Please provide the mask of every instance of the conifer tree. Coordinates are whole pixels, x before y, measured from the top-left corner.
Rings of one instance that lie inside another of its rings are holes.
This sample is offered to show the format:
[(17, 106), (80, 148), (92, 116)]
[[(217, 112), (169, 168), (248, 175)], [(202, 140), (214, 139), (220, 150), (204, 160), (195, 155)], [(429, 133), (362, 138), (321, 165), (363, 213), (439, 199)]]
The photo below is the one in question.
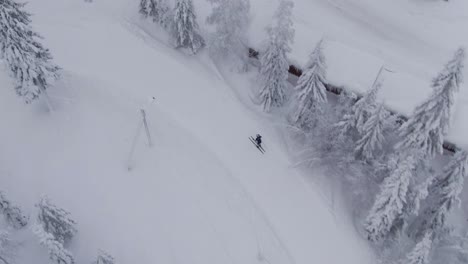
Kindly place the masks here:
[(292, 14), (293, 2), (286, 0), (281, 0), (279, 7), (275, 15), (276, 20), (274, 26), (267, 28), (269, 39), (267, 47), (260, 59), (261, 66), (260, 70), (261, 88), (259, 96), (262, 102), (264, 111), (269, 112), (272, 107), (278, 107), (283, 105), (285, 98), (285, 91), (288, 86), (288, 75), (289, 63), (287, 59), (287, 55), (291, 50), (290, 46), (293, 42), (294, 34), (293, 23), (291, 18)]
[(316, 46), (310, 57), (310, 59), (302, 75), (301, 75), (295, 88), (297, 95), (297, 101), (295, 109), (292, 115), (292, 123), (300, 127), (308, 128), (312, 114), (319, 115), (323, 114), (323, 107), (327, 102), (327, 98), (325, 84), (325, 79), (326, 67), (325, 58), (323, 52), (323, 41), (321, 40)]
[(174, 29), (173, 33), (175, 38), (176, 46), (178, 48), (187, 48), (191, 49), (194, 54), (198, 52), (205, 44), (204, 38), (200, 35), (198, 23), (196, 22), (196, 18), (195, 11), (193, 5), (192, 0), (177, 0), (174, 11), (173, 27)]
[(359, 100), (356, 103), (353, 107), (354, 117), (354, 125), (359, 132), (362, 133), (362, 129), (370, 114), (375, 108), (376, 106), (377, 94), (381, 87), (381, 83), (379, 82), (370, 90)]
[(434, 183), (430, 188), (428, 202), (429, 204), (422, 217), (424, 218), (418, 232), (420, 233), (430, 231), (436, 234), (446, 226), (446, 219), (456, 204), (460, 204), (460, 195), (463, 189), (464, 180), (468, 172), (468, 154), (464, 151), (459, 150), (451, 160), (444, 168), (441, 177), (437, 178)]
[(432, 244), (432, 238), (433, 236), (431, 232), (429, 232), (425, 234), (425, 235), (422, 239), (422, 240), (418, 242), (411, 252), (407, 255), (406, 260), (404, 263), (409, 264), (429, 264), (430, 260), (430, 255)]
[(356, 127), (354, 126), (355, 122), (354, 116), (352, 111), (348, 113), (345, 113), (343, 117), (338, 122), (333, 125), (332, 130), (336, 138), (336, 142), (338, 142), (342, 143), (348, 140), (354, 140), (354, 138), (357, 134)]
[(345, 114), (342, 120), (341, 120), (334, 126), (339, 132), (340, 137), (350, 136), (357, 135), (361, 134), (365, 123), (369, 117), (369, 114), (374, 110), (376, 106), (376, 102), (377, 94), (381, 87), (381, 83), (377, 81), (371, 90), (370, 90), (353, 105), (350, 113)]
[(464, 49), (460, 47), (456, 52), (453, 58), (445, 66), (443, 70), (432, 82), (433, 94), (424, 102), (417, 106), (413, 114), (410, 118), (400, 129), (399, 133), (402, 141), (397, 144), (397, 149), (422, 149), (424, 153), (432, 157), (437, 154), (441, 154), (443, 150), (443, 138), (447, 135), (450, 124), (451, 114), (455, 100), (455, 95), (462, 81), (462, 72), (465, 55)]
[(39, 210), (38, 219), (40, 223), (43, 227), (44, 231), (51, 234), (59, 243), (65, 244), (71, 240), (74, 235), (77, 231), (76, 227), (76, 223), (71, 217), (70, 213), (63, 209), (59, 208), (53, 204), (44, 196), (37, 205)]
[(210, 53), (213, 57), (226, 59), (226, 58), (239, 60), (241, 64), (246, 64), (248, 57), (248, 48), (245, 43), (247, 38), (246, 36), (247, 28), (250, 22), (250, 4), (249, 0), (208, 0), (213, 6), (212, 12), (207, 19), (207, 24), (215, 26), (215, 31), (210, 35), (209, 44)]
[(167, 0), (140, 0), (140, 8), (139, 12), (145, 17), (151, 17), (154, 22), (159, 24), (164, 28), (169, 28), (171, 22), (170, 15), (170, 6)]
[(28, 223), (28, 218), (25, 216), (20, 208), (12, 204), (12, 202), (8, 199), (6, 197), (3, 192), (0, 191), (0, 211), (4, 216), (7, 222), (13, 227), (17, 229), (19, 229), (25, 227)]
[(75, 263), (72, 253), (65, 249), (63, 244), (59, 241), (50, 233), (44, 230), (42, 226), (36, 225), (33, 230), (35, 234), (38, 238), (41, 245), (47, 248), (49, 255), (50, 260), (57, 264), (73, 264)]
[(358, 158), (362, 158), (366, 160), (372, 160), (375, 156), (376, 152), (382, 149), (385, 139), (383, 132), (385, 120), (387, 116), (386, 110), (384, 109), (383, 105), (379, 105), (371, 114), (368, 120), (364, 124), (362, 130), (362, 136), (358, 141), (355, 149), (355, 153)]
[(25, 3), (17, 3), (12, 0), (2, 0), (0, 3), (0, 49), (1, 55), (10, 70), (11, 74), (15, 81), (15, 89), (17, 94), (24, 99), (26, 103), (30, 103), (41, 95), (51, 85), (51, 81), (59, 77), (58, 71), (59, 69), (52, 61), (52, 57), (48, 49), (44, 48), (38, 40), (42, 37), (32, 30), (30, 17), (31, 15), (24, 10)]
[(404, 212), (407, 202), (407, 196), (410, 183), (414, 168), (414, 161), (411, 156), (403, 160), (401, 159), (397, 161), (389, 177), (386, 178), (381, 185), (380, 191), (376, 198), (375, 202), (368, 215), (365, 225), (369, 240), (374, 241), (385, 239), (389, 234), (397, 231), (405, 220), (404, 217)]

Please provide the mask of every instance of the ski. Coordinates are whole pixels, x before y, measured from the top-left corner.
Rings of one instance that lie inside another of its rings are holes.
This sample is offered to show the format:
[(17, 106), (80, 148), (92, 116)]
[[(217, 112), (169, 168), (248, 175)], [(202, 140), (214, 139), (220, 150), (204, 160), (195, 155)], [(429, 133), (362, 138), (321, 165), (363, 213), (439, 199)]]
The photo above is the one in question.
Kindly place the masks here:
[(265, 152), (265, 151), (262, 146), (260, 146), (258, 145), (253, 137), (249, 137), (250, 140), (261, 153), (264, 154)]
[(260, 146), (258, 146), (258, 144), (251, 138), (249, 138), (256, 148), (263, 154), (264, 154), (264, 152)]

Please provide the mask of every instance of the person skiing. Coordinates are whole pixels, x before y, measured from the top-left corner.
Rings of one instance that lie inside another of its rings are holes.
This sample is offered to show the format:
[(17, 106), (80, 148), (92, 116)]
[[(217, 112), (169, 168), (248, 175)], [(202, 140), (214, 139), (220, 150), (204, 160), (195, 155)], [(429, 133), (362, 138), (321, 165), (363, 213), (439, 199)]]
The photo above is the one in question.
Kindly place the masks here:
[(262, 140), (262, 136), (259, 134), (257, 134), (255, 140), (255, 141), (260, 148), (261, 146)]
[(265, 151), (261, 144), (262, 144), (262, 136), (259, 134), (258, 133), (255, 137), (255, 138), (252, 136), (249, 137), (249, 139), (262, 154), (266, 153), (265, 152)]

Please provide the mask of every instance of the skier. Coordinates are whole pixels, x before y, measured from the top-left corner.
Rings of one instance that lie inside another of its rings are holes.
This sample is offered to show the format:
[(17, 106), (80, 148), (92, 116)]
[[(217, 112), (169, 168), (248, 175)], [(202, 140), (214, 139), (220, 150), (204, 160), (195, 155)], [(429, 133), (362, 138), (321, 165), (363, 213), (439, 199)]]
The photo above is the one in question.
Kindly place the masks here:
[(262, 154), (266, 153), (265, 152), (265, 151), (261, 144), (262, 144), (262, 136), (259, 134), (258, 133), (255, 137), (255, 138), (252, 136), (249, 137), (249, 139)]
[(259, 134), (257, 134), (255, 140), (255, 141), (260, 148), (261, 146), (262, 140), (262, 136)]

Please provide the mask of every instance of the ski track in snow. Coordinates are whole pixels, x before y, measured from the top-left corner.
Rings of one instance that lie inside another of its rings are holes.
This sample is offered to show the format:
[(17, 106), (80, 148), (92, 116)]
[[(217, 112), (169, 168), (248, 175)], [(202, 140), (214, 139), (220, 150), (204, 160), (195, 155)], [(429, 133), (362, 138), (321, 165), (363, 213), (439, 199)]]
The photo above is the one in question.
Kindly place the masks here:
[[(225, 166), (223, 161), (219, 159), (217, 155), (213, 152), (206, 148), (205, 150), (214, 162), (222, 166), (225, 172), (223, 175), (225, 180), (230, 183), (229, 185), (231, 188), (238, 189), (238, 193), (246, 200), (248, 211), (252, 210), (253, 213), (250, 216), (254, 213), (258, 214), (260, 220), (271, 232), (277, 242), (280, 243), (281, 249), (286, 253), (290, 263), (295, 264), (296, 262), (291, 254), (289, 250), (283, 243), (278, 233), (262, 209), (258, 205), (255, 201), (253, 197), (250, 193), (244, 186), (242, 182), (231, 173), (229, 169)], [(198, 142), (201, 146), (205, 146), (200, 139), (192, 139), (191, 142)], [(254, 219), (249, 219), (252, 226), (254, 226)], [(190, 129), (184, 127), (183, 131), (189, 131)], [(165, 115), (170, 117), (170, 114), (166, 112)], [(216, 229), (213, 225), (213, 230), (217, 230)], [(253, 232), (258, 231), (254, 228)], [(214, 180), (209, 180), (206, 182), (210, 182)], [(205, 211), (204, 215), (208, 215)], [(180, 123), (178, 126), (182, 127)], [(183, 185), (182, 181), (179, 182)], [(189, 135), (192, 137), (195, 135)], [(201, 190), (206, 188), (200, 188)], [(209, 220), (209, 217), (206, 219)], [(199, 202), (199, 206), (201, 207)]]

